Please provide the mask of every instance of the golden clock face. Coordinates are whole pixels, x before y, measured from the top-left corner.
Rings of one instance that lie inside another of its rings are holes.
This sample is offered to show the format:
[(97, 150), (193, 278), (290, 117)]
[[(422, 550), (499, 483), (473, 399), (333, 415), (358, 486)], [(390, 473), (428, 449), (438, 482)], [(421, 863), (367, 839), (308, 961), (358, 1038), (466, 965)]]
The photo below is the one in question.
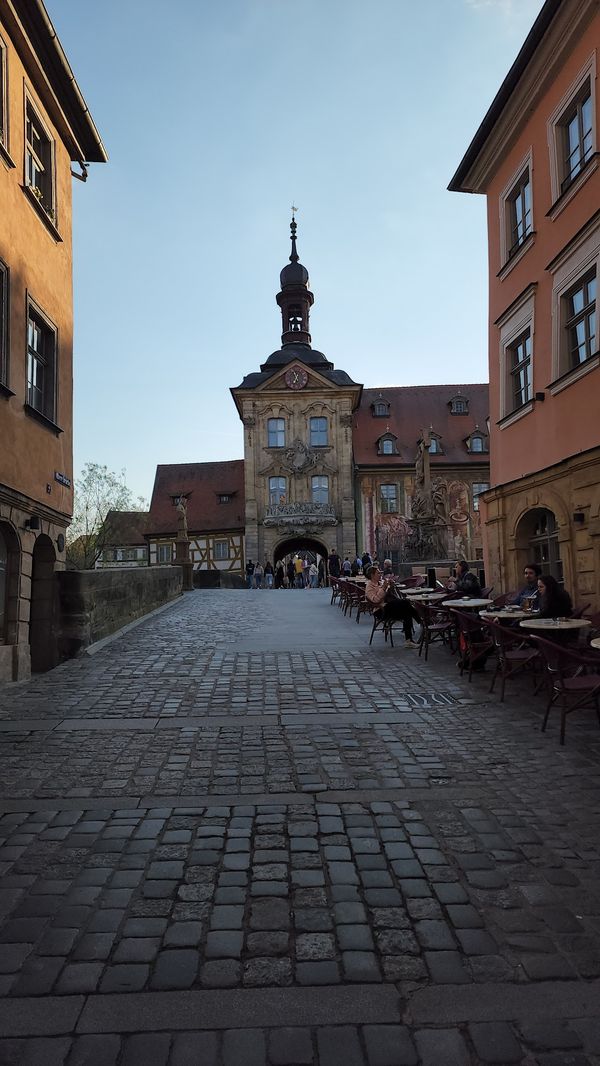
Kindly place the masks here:
[(290, 389), (297, 390), (304, 388), (308, 381), (308, 373), (302, 366), (293, 366), (285, 373), (285, 380), (286, 384)]

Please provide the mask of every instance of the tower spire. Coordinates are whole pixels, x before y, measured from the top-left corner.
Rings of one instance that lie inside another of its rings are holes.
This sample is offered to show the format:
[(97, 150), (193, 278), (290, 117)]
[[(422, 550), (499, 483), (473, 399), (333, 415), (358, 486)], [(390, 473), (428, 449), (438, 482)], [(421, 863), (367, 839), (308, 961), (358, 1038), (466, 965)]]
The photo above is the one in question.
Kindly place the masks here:
[(289, 259), (290, 262), (295, 263), (299, 261), (299, 257), (297, 253), (296, 242), (297, 222), (296, 224), (295, 215), (298, 209), (292, 204), (292, 220), (290, 224), (292, 250)]
[(284, 267), (280, 275), (281, 290), (276, 298), (282, 313), (282, 344), (302, 344), (310, 346), (311, 338), (309, 330), (309, 316), (314, 297), (309, 288), (309, 275), (305, 267), (300, 263), (296, 245), (297, 235), (297, 225), (295, 215), (298, 209), (292, 204), (292, 217), (290, 225), (291, 253), (289, 257), (289, 264)]

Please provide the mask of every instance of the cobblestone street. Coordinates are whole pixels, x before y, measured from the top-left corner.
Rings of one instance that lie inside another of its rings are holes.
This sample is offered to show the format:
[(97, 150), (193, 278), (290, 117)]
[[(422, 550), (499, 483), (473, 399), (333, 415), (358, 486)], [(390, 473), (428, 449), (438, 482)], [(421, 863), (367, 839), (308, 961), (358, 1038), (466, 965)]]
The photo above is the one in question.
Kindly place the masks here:
[(397, 636), (392, 649), (378, 632), (369, 648), (370, 622), (344, 618), (325, 591), (295, 592), (195, 591), (102, 647), (47, 674), (0, 690), (0, 875), (0, 1065), (7, 1066), (471, 1066), (481, 1063), (565, 1066), (600, 1065), (600, 736), (594, 712), (582, 711), (568, 722), (566, 747), (559, 747), (557, 714), (542, 735), (543, 696), (533, 697), (530, 679), (508, 683), (505, 704), (489, 694), (490, 672), (461, 680), (453, 655), (435, 645), (427, 664)]

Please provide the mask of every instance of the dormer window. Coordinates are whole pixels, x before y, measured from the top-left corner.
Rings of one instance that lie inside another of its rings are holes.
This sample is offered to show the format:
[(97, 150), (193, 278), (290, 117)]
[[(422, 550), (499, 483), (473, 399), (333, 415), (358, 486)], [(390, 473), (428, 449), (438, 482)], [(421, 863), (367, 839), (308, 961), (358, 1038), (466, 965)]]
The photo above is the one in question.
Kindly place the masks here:
[(441, 439), (435, 434), (430, 434), (430, 442), (428, 450), (431, 455), (443, 454), (443, 451), (441, 443)]
[(372, 412), (373, 417), (388, 417), (390, 412), (390, 404), (380, 397), (371, 404)]
[(231, 494), (223, 493), (218, 495), (218, 504), (225, 504), (231, 502), (232, 498)]
[(459, 394), (449, 400), (451, 414), (456, 415), (468, 414), (468, 409), (469, 403), (467, 398)]
[(377, 443), (379, 455), (398, 455), (397, 440), (395, 435), (387, 432), (384, 436), (380, 437)]
[(488, 443), (487, 436), (477, 431), (475, 431), (467, 440), (467, 447), (470, 453), (484, 453), (488, 451)]

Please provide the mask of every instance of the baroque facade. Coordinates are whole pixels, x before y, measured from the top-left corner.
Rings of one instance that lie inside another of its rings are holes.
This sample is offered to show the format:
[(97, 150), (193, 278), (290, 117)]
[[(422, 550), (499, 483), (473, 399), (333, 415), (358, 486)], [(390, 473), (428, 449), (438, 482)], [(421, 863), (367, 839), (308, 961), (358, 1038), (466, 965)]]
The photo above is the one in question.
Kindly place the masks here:
[(598, 412), (600, 405), (600, 360), (597, 325), (597, 287), (600, 268), (600, 187), (597, 62), (600, 45), (600, 11), (593, 0), (547, 0), (450, 184), (450, 190), (484, 194), (487, 199), (489, 246), (489, 345), (491, 440), (491, 488), (483, 500), (486, 571), (499, 590), (517, 587), (525, 563), (532, 560), (565, 585), (579, 606), (600, 607), (600, 439)]
[(72, 388), (73, 308), (72, 285), (72, 175), (86, 179), (86, 162), (104, 162), (108, 156), (41, 0), (14, 0), (0, 5), (0, 681), (28, 678), (30, 670), (45, 670), (57, 662), (57, 606), (56, 572), (65, 569), (65, 533), (72, 514)]
[(245, 536), (245, 559), (275, 561), (302, 547), (325, 557), (333, 547), (342, 555), (356, 553), (356, 538), (352, 448), (353, 415), (359, 403), (362, 387), (310, 345), (309, 316), (314, 297), (309, 288), (308, 271), (299, 261), (296, 245), (296, 222), (292, 220), (290, 261), (281, 272), (277, 301), (282, 313), (282, 347), (269, 356), (257, 372), (246, 375), (239, 386), (230, 390), (244, 426)]

